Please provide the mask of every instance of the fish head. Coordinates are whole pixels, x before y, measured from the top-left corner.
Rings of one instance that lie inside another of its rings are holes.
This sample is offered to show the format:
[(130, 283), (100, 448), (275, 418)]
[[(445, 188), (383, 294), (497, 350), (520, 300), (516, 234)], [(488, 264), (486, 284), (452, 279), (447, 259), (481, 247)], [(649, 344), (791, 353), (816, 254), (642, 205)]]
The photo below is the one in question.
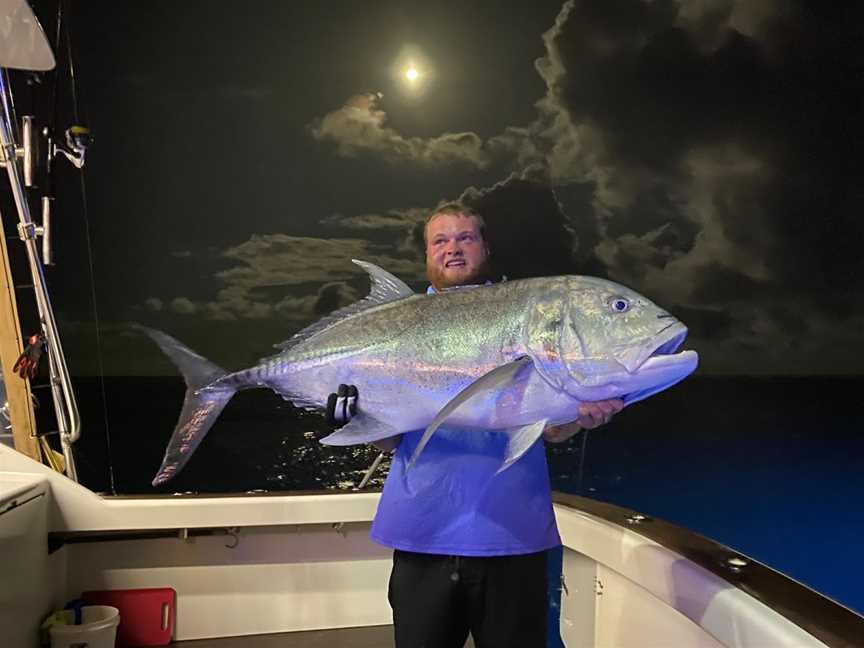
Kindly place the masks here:
[(696, 351), (679, 351), (687, 336), (688, 328), (667, 311), (633, 290), (611, 281), (588, 277), (573, 277), (567, 292), (567, 302), (560, 323), (558, 376), (564, 390), (579, 400), (602, 400), (610, 398), (622, 398), (626, 404), (641, 400), (678, 382), (694, 371), (698, 363)]

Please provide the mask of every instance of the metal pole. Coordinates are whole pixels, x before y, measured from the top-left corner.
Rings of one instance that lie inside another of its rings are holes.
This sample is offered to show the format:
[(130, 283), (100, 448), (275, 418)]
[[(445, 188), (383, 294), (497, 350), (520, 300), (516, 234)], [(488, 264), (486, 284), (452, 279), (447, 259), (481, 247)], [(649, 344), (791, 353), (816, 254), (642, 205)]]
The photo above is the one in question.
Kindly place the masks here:
[(360, 483), (358, 484), (357, 489), (363, 489), (371, 478), (383, 459), (386, 453), (384, 452), (380, 452), (364, 475)]
[(41, 325), (47, 342), (52, 394), (54, 400), (67, 474), (73, 480), (77, 481), (77, 473), (70, 446), (80, 437), (80, 417), (54, 316), (36, 243), (36, 226), (31, 219), (28, 205), (17, 166), (15, 145), (9, 107), (9, 95), (11, 91), (7, 85), (4, 74), (0, 74), (0, 141), (5, 157), (6, 167), (19, 216), (19, 230), (26, 249), (31, 271)]

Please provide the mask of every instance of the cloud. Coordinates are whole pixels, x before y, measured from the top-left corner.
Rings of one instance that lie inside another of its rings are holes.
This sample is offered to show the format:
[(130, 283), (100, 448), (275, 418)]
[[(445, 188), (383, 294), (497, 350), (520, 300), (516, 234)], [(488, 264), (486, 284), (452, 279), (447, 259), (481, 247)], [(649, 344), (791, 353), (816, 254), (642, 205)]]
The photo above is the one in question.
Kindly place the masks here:
[(171, 300), (169, 308), (176, 313), (186, 315), (192, 315), (198, 312), (199, 306), (189, 299), (184, 297), (178, 297)]
[(164, 303), (161, 299), (154, 297), (150, 297), (145, 300), (144, 305), (146, 309), (153, 312), (157, 312), (162, 311), (164, 307)]
[[(569, 0), (543, 38), (547, 53), (535, 64), (547, 87), (533, 124), (509, 127), (483, 146), (496, 159), (509, 159), (518, 171), (493, 189), (468, 189), (461, 198), (484, 209), (494, 241), (498, 265), (522, 276), (570, 268), (615, 279), (694, 319), (694, 336), (724, 350), (706, 355), (720, 367), (806, 367), (806, 356), (825, 367), (824, 357), (838, 358), (830, 340), (846, 339), (851, 326), (864, 315), (864, 303), (856, 296), (864, 270), (864, 221), (856, 216), (864, 195), (856, 176), (864, 154), (849, 143), (862, 140), (864, 127), (854, 108), (864, 94), (864, 82), (845, 43), (853, 42), (862, 9), (836, 10), (827, 5), (809, 8), (806, 16), (794, 5), (772, 1), (713, 0), (591, 3)], [(523, 242), (536, 228), (542, 233), (537, 241)], [(545, 214), (541, 220), (524, 218), (536, 209)]]
[[(169, 311), (182, 316), (193, 316), (215, 321), (256, 320), (286, 320), (293, 323), (295, 328), (359, 299), (365, 287), (365, 272), (349, 260), (355, 258), (372, 262), (408, 281), (416, 280), (423, 276), (423, 265), (415, 253), (405, 256), (395, 256), (389, 246), (358, 239), (295, 237), (283, 234), (252, 235), (247, 241), (223, 250), (219, 257), (234, 263), (232, 267), (214, 273), (214, 282), (222, 285), (212, 299), (191, 299), (185, 296), (172, 298)], [(352, 286), (350, 281), (363, 285), (362, 290)]]
[(386, 125), (387, 117), (385, 112), (378, 107), (380, 95), (370, 93), (353, 96), (345, 105), (310, 124), (309, 131), (316, 140), (335, 144), (337, 154), (344, 157), (355, 157), (367, 153), (376, 154), (393, 163), (409, 162), (428, 167), (456, 164), (471, 168), (484, 169), (490, 164), (490, 158), (480, 137), (472, 132), (447, 133), (432, 138), (406, 137)]
[(344, 230), (361, 235), (375, 238), (402, 258), (414, 258), (414, 279), (419, 280), (425, 277), (422, 273), (424, 248), (423, 247), (423, 227), (434, 205), (424, 207), (413, 207), (387, 210), (380, 213), (368, 213), (350, 216), (335, 214), (321, 221), (325, 226)]
[(665, 304), (682, 304), (717, 315), (711, 334), (743, 340), (758, 336), (763, 348), (781, 346), (790, 310), (808, 313), (806, 325), (794, 328), (796, 336), (812, 335), (817, 320), (824, 322), (819, 334), (842, 337), (864, 308), (852, 295), (864, 270), (864, 221), (854, 215), (864, 196), (854, 170), (861, 167), (863, 154), (849, 143), (862, 140), (862, 122), (853, 107), (864, 94), (864, 82), (845, 43), (853, 42), (862, 9), (837, 10), (822, 5), (810, 7), (806, 17), (796, 6), (767, 0), (751, 2), (717, 0), (589, 3), (570, 0), (544, 36), (546, 53), (535, 66), (548, 87), (533, 124), (493, 139), (520, 159), (543, 163), (559, 197), (572, 185), (591, 188), (578, 202), (565, 202), (568, 213), (577, 209), (594, 226), (579, 228), (580, 246), (590, 242), (600, 272), (628, 284)]
[(378, 232), (403, 232), (411, 229), (419, 222), (424, 222), (431, 209), (423, 206), (403, 209), (393, 209), (378, 213), (368, 213), (352, 215), (335, 214), (322, 220), (321, 224), (327, 226), (333, 226), (365, 233)]
[(223, 251), (222, 256), (238, 263), (234, 267), (217, 273), (216, 278), (231, 285), (249, 288), (273, 286), (293, 286), (312, 282), (316, 283), (343, 280), (365, 275), (364, 271), (351, 262), (352, 258), (370, 261), (401, 277), (411, 279), (417, 276), (418, 268), (414, 260), (397, 257), (385, 246), (361, 239), (297, 237), (284, 234), (252, 235), (248, 241)]
[[(848, 147), (849, 138), (863, 134), (861, 122), (846, 101), (864, 88), (854, 60), (838, 56), (834, 41), (853, 27), (839, 25), (840, 32), (821, 31), (831, 19), (830, 10), (816, 11), (805, 20), (790, 13), (778, 13), (775, 3), (704, 2), (682, 3), (661, 0), (651, 3), (568, 3), (545, 38), (548, 54), (538, 67), (550, 90), (542, 103), (551, 131), (558, 136), (549, 161), (555, 177), (596, 181), (595, 210), (604, 227), (621, 218), (630, 221), (656, 218), (674, 224), (697, 224), (701, 231), (685, 254), (735, 269), (752, 278), (819, 283), (810, 273), (813, 263), (800, 264), (802, 252), (836, 270), (821, 287), (849, 279), (851, 266), (860, 270), (860, 263), (837, 260), (836, 247), (852, 252), (851, 240), (827, 240), (842, 231), (861, 242), (861, 220), (849, 218), (850, 197), (860, 198), (860, 190), (852, 190), (850, 171), (862, 155)], [(668, 207), (661, 216), (644, 207), (645, 198), (663, 193)], [(708, 51), (700, 34), (707, 22), (717, 35)], [(771, 34), (779, 32), (803, 37), (784, 44)], [(565, 141), (573, 151), (568, 159), (559, 154)]]

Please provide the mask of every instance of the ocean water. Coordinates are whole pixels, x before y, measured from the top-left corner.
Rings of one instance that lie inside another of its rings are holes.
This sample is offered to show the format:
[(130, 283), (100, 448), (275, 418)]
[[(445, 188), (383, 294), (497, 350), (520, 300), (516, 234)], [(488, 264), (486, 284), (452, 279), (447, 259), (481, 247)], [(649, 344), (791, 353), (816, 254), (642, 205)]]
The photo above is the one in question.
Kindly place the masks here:
[[(578, 435), (565, 444), (547, 447), (553, 488), (614, 503), (684, 526), (775, 568), (859, 612), (864, 613), (864, 589), (859, 585), (864, 564), (859, 547), (864, 531), (864, 416), (860, 407), (864, 378), (723, 378), (694, 376), (672, 389), (625, 410), (607, 426)], [(352, 489), (377, 454), (369, 448), (326, 448), (315, 441), (330, 431), (320, 415), (299, 410), (267, 390), (242, 392), (230, 403), (182, 473), (171, 484), (155, 489), (149, 484), (158, 467), (181, 406), (184, 390), (181, 378), (108, 378), (103, 391), (99, 379), (76, 380), (84, 427), (77, 454), (81, 482), (94, 490), (124, 494), (188, 491), (217, 492)], [(387, 470), (383, 465), (370, 485), (380, 487)]]

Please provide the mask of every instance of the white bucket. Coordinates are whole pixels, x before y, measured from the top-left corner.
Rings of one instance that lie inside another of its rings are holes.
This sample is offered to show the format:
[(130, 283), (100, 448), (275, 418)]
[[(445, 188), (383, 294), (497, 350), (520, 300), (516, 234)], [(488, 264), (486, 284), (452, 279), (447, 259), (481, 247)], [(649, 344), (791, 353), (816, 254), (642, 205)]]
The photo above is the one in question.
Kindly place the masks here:
[(50, 627), (51, 648), (114, 648), (115, 644), (117, 627), (120, 621), (118, 608), (110, 606), (95, 605), (81, 607), (82, 623), (74, 626), (74, 613), (71, 609), (62, 611), (68, 625), (54, 625)]

